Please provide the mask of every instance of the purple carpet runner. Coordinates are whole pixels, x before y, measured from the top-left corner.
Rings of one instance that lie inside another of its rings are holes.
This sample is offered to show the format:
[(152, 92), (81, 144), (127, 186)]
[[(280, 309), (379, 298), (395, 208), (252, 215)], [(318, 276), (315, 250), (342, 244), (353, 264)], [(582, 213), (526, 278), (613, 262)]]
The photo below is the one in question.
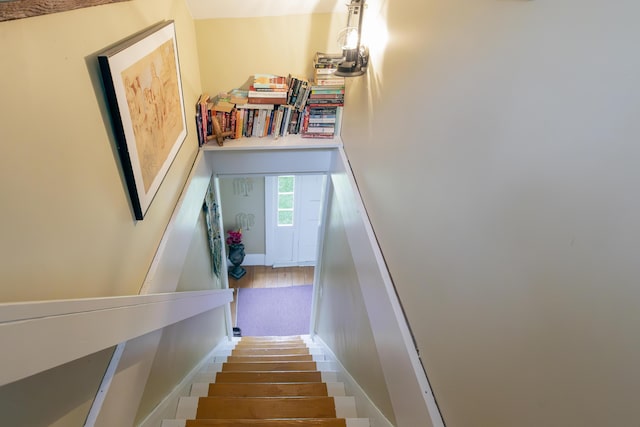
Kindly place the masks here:
[(309, 334), (312, 293), (312, 285), (297, 286), (274, 288), (242, 288), (238, 289), (237, 310), (237, 325), (241, 330), (243, 336), (281, 336), (305, 334)]

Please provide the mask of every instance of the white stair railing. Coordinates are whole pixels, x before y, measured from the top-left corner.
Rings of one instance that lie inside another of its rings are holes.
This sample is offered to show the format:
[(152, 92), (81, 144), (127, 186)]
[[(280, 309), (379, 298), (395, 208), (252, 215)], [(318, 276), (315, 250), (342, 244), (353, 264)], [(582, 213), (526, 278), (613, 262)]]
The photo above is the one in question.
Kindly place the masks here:
[(0, 341), (4, 350), (0, 353), (0, 386), (29, 376), (118, 344), (221, 306), (233, 300), (232, 289), (214, 290), (96, 298), (8, 303), (0, 304)]

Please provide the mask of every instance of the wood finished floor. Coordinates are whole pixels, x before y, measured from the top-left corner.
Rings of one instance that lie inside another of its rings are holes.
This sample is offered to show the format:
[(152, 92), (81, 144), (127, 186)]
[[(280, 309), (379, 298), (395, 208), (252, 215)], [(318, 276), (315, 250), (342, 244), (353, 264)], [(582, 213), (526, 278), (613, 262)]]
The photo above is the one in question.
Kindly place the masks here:
[(234, 328), (236, 325), (236, 301), (238, 288), (260, 288), (296, 286), (313, 284), (314, 272), (314, 267), (287, 267), (273, 268), (269, 266), (244, 266), (247, 272), (241, 279), (237, 280), (229, 276), (229, 286), (234, 289), (234, 299), (231, 305), (231, 314)]

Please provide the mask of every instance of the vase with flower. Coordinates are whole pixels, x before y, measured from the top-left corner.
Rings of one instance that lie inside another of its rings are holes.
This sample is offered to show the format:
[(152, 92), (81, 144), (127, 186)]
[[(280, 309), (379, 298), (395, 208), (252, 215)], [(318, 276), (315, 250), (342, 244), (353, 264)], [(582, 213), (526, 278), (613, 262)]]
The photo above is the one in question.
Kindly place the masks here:
[(242, 229), (230, 230), (227, 232), (228, 236), (226, 240), (228, 247), (228, 258), (233, 266), (229, 270), (229, 275), (237, 280), (244, 276), (246, 274), (246, 270), (241, 265), (244, 260), (245, 254), (245, 248), (242, 242)]

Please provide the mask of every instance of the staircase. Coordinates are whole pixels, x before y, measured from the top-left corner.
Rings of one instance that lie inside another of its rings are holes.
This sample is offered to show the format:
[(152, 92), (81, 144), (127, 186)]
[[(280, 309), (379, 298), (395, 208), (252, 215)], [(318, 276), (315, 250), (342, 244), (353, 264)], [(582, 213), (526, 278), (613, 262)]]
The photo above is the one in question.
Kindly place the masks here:
[(180, 398), (175, 420), (163, 420), (162, 427), (240, 427), (252, 425), (266, 427), (370, 427), (369, 419), (357, 417), (354, 397), (345, 396), (344, 384), (337, 382), (337, 373), (333, 370), (333, 362), (327, 360), (320, 349), (306, 336), (289, 337), (252, 337), (234, 338), (228, 349), (222, 350), (205, 370), (199, 374), (191, 388), (191, 396)]

